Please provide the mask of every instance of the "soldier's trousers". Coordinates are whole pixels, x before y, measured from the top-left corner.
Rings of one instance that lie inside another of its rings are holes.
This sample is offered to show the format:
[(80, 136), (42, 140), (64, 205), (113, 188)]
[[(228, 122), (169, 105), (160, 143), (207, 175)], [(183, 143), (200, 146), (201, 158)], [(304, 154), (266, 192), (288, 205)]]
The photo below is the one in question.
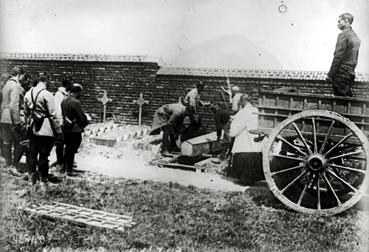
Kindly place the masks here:
[(80, 132), (65, 132), (64, 135), (65, 150), (64, 155), (64, 170), (67, 172), (72, 172), (73, 168), (74, 159), (82, 140), (82, 133)]
[(17, 166), (16, 157), (18, 152), (19, 153), (20, 152), (19, 137), (19, 126), (13, 126), (12, 124), (8, 124), (2, 123), (1, 126), (2, 149), (2, 155), (3, 157), (6, 161), (6, 165), (9, 166), (13, 164), (13, 165)]
[(31, 136), (29, 146), (30, 150), (29, 157), (29, 163), (28, 172), (31, 177), (34, 177), (34, 175), (37, 171), (36, 168), (38, 164), (38, 172), (42, 181), (46, 182), (48, 180), (49, 164), (48, 158), (53, 147), (54, 143), (54, 138), (47, 136)]
[(356, 76), (349, 76), (346, 74), (341, 74), (339, 72), (333, 80), (332, 87), (333, 85), (333, 91), (335, 96), (346, 96), (351, 97), (353, 96), (352, 93), (351, 89), (353, 85), (355, 77)]

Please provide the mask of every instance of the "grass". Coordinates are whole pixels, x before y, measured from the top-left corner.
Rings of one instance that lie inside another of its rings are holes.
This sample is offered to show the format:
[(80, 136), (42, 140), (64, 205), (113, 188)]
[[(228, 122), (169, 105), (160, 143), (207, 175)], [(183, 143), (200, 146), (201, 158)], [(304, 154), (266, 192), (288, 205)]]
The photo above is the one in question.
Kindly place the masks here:
[[(198, 189), (192, 186), (182, 186), (175, 183), (161, 183), (149, 181), (140, 181), (92, 175), (85, 175), (83, 179), (67, 179), (50, 190), (49, 194), (45, 196), (38, 192), (32, 194), (25, 182), (1, 171), (1, 183), (2, 201), (1, 208), (1, 235), (0, 246), (6, 251), (37, 251), (46, 250), (63, 251), (75, 249), (97, 251), (132, 250), (155, 251), (159, 250), (206, 251), (223, 250), (240, 251), (369, 251), (369, 231), (368, 212), (356, 207), (336, 216), (317, 217), (300, 214), (288, 210), (272, 196), (267, 188), (256, 187), (244, 192), (220, 192)], [(29, 214), (17, 209), (18, 206), (34, 203), (47, 203), (53, 201), (62, 202), (118, 214), (132, 214), (136, 225), (122, 232), (87, 226), (83, 227), (60, 220), (52, 220)]]

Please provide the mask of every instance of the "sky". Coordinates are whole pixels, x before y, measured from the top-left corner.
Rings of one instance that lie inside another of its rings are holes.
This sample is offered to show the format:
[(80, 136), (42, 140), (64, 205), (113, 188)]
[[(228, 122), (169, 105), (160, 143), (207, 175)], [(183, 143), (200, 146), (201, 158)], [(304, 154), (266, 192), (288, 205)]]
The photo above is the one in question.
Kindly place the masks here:
[[(362, 40), (360, 51), (357, 72), (369, 73), (369, 0), (286, 0), (282, 1), (270, 0), (97, 0), (0, 0), (0, 51), (5, 52), (86, 53), (99, 54), (147, 55), (156, 59), (163, 65), (206, 67), (239, 68), (262, 68), (296, 70), (314, 70), (325, 71), (329, 70), (338, 33), (337, 22), (338, 16), (346, 11), (351, 13), (356, 17), (352, 26)], [(277, 9), (282, 4), (288, 7), (286, 12), (281, 12)]]

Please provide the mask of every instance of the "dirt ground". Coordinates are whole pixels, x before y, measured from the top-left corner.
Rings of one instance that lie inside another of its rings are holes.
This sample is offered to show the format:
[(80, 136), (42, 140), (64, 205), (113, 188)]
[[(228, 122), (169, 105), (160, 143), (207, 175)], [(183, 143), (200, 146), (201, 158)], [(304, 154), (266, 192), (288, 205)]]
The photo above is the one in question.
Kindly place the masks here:
[[(207, 167), (207, 171), (203, 173), (169, 168), (161, 168), (151, 164), (157, 162), (161, 157), (154, 145), (154, 150), (140, 150), (134, 149), (134, 145), (143, 141), (140, 140), (133, 140), (119, 143), (114, 147), (110, 147), (93, 144), (85, 140), (76, 156), (76, 161), (79, 170), (87, 171), (113, 177), (122, 177), (128, 179), (133, 179), (150, 180), (160, 182), (171, 182), (178, 183), (185, 186), (192, 185), (200, 188), (227, 191), (245, 191), (248, 187), (237, 184), (233, 180), (222, 175), (221, 170), (225, 167), (226, 163), (209, 165)], [(55, 155), (53, 152), (50, 157), (51, 162), (55, 161)]]
[[(0, 187), (1, 191), (0, 210), (0, 246), (5, 251), (361, 251), (369, 251), (369, 198), (364, 199), (355, 206), (341, 214), (333, 216), (311, 216), (291, 211), (274, 197), (267, 186), (263, 184), (250, 187), (244, 187), (223, 176), (221, 165), (209, 166), (207, 174), (175, 169), (160, 168), (149, 164), (158, 160), (157, 150), (138, 150), (134, 148), (141, 140), (122, 141), (115, 147), (98, 146), (84, 140), (76, 159), (77, 169), (87, 171), (74, 178), (62, 177), (60, 181), (52, 186), (47, 194), (43, 194), (30, 188), (26, 181), (11, 175), (4, 170), (0, 170)], [(119, 214), (131, 214), (137, 225), (122, 232), (89, 226), (82, 227), (63, 220), (54, 220), (25, 212), (18, 208), (32, 204), (47, 204), (54, 201)], [(55, 152), (50, 155), (50, 162), (55, 161)], [(55, 169), (51, 169), (51, 174), (56, 174)]]

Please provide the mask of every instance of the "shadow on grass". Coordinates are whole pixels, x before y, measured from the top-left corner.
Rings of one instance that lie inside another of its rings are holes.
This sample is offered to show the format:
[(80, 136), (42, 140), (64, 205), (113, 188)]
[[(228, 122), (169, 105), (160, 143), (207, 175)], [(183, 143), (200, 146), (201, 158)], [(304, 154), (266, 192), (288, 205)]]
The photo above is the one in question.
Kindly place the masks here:
[(289, 210), (289, 208), (285, 206), (273, 195), (268, 186), (265, 182), (261, 181), (262, 182), (258, 182), (254, 185), (249, 187), (246, 191), (247, 194), (249, 194), (252, 200), (257, 206), (261, 206), (261, 205), (272, 208), (277, 209)]
[[(277, 199), (270, 190), (268, 186), (265, 181), (259, 181), (254, 186), (250, 186), (246, 191), (250, 196), (254, 203), (258, 206), (265, 205), (263, 206), (270, 207), (276, 209), (282, 209), (287, 211), (294, 212), (286, 206)], [(336, 215), (337, 216), (345, 216), (354, 212), (365, 212), (369, 213), (369, 195), (364, 195), (359, 202), (349, 209), (343, 212)]]

